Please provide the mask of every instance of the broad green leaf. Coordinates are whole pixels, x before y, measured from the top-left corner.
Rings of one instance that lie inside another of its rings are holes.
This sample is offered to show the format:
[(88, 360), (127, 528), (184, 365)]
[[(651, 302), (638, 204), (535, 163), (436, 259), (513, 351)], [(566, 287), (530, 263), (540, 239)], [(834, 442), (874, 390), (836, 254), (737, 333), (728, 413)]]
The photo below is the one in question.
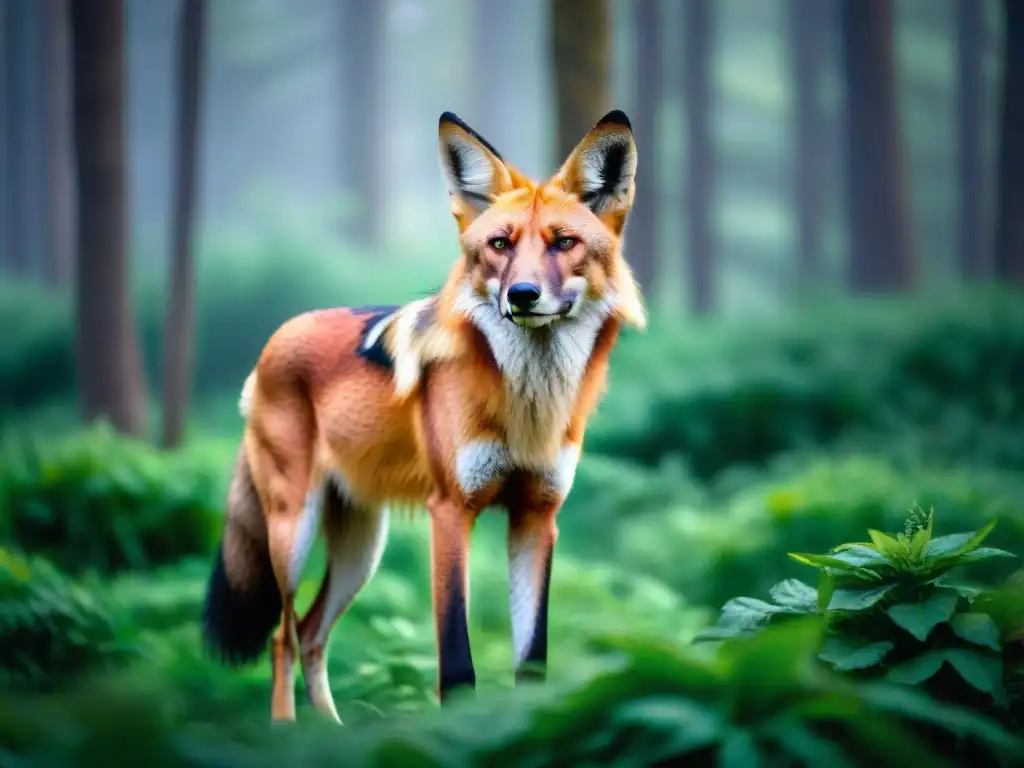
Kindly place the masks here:
[(943, 590), (935, 592), (925, 601), (921, 603), (904, 603), (890, 606), (887, 610), (888, 615), (897, 625), (911, 634), (920, 641), (924, 642), (934, 627), (949, 620), (954, 613), (959, 597), (958, 593)]
[(954, 556), (949, 559), (954, 559), (957, 565), (962, 565), (1000, 557), (1016, 557), (1016, 554), (1001, 549), (989, 547), (982, 547)]
[(731, 599), (724, 604), (720, 615), (715, 625), (701, 632), (695, 639), (700, 640), (720, 639), (739, 636), (757, 631), (770, 621), (773, 615), (787, 611), (783, 608), (752, 597), (740, 597)]
[(997, 702), (1003, 698), (1002, 683), (1003, 664), (1000, 658), (981, 654), (977, 651), (964, 649), (950, 649), (945, 651), (946, 660), (951, 664), (965, 681), (980, 691), (991, 695)]
[(912, 685), (918, 685), (934, 676), (942, 666), (945, 660), (944, 654), (940, 651), (934, 651), (925, 653), (896, 666), (890, 669), (887, 675), (888, 679), (894, 682)]
[(911, 540), (910, 551), (912, 558), (916, 560), (920, 558), (932, 537), (932, 530), (933, 516), (929, 514), (928, 522), (926, 526), (916, 531)]
[(924, 553), (926, 558), (937, 558), (960, 554), (976, 548), (988, 535), (996, 525), (997, 520), (994, 519), (977, 531), (951, 534), (934, 539), (927, 546)]
[(821, 642), (823, 623), (818, 617), (799, 617), (780, 625), (772, 626), (754, 637), (730, 641), (719, 650), (719, 657), (731, 667), (731, 678), (734, 683), (752, 685), (759, 689), (763, 698), (770, 690), (790, 689), (802, 674), (816, 654)]
[(840, 671), (847, 671), (866, 668), (879, 664), (895, 645), (889, 641), (882, 641), (871, 643), (834, 636), (826, 641), (818, 657)]
[(754, 737), (750, 732), (739, 728), (732, 728), (719, 747), (717, 765), (721, 768), (757, 768), (765, 763), (759, 750)]
[(703, 748), (719, 740), (723, 735), (725, 723), (720, 713), (712, 706), (680, 697), (659, 696), (638, 700), (623, 706), (616, 714), (616, 719), (624, 723), (640, 724), (650, 728), (673, 732), (672, 747), (674, 752), (683, 753)]
[(838, 588), (833, 591), (828, 610), (839, 611), (860, 611), (871, 607), (877, 603), (893, 590), (896, 585), (890, 584), (868, 589)]
[(820, 573), (819, 580), (817, 606), (817, 611), (822, 614), (826, 611), (836, 587), (835, 579), (828, 571), (822, 570)]
[(842, 768), (857, 765), (835, 742), (817, 734), (791, 712), (771, 724), (769, 732), (784, 751), (797, 759), (794, 763), (812, 766), (829, 766), (829, 768)]
[(1001, 650), (999, 629), (991, 617), (984, 613), (962, 613), (953, 616), (949, 621), (950, 627), (957, 636), (968, 642), (990, 648), (997, 652)]
[(770, 592), (771, 598), (780, 606), (792, 609), (796, 612), (809, 613), (816, 613), (818, 593), (813, 587), (799, 580), (793, 578), (784, 580), (773, 586)]
[(832, 568), (844, 571), (854, 571), (859, 569), (859, 566), (853, 565), (838, 557), (805, 553), (788, 553), (789, 557), (799, 563), (812, 566), (818, 568)]
[(877, 549), (885, 558), (894, 563), (898, 563), (906, 559), (909, 553), (909, 548), (906, 544), (891, 536), (882, 532), (870, 528), (868, 532), (871, 539)]
[(832, 556), (835, 559), (856, 567), (889, 566), (893, 564), (877, 550), (860, 544), (849, 544), (837, 547)]

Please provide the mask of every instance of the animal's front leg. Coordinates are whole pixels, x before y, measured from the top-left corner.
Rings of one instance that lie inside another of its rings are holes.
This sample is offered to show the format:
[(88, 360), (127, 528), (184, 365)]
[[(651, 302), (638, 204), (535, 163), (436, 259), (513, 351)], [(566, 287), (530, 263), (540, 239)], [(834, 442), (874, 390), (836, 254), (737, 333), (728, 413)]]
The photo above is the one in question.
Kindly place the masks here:
[(541, 681), (546, 678), (549, 593), (553, 554), (557, 533), (555, 519), (558, 507), (553, 504), (510, 509), (508, 544), (511, 619), (516, 669), (516, 682), (535, 680)]
[(446, 702), (453, 690), (459, 687), (475, 688), (475, 676), (468, 631), (469, 537), (475, 515), (463, 505), (445, 496), (437, 495), (428, 502), (431, 519), (431, 578), (438, 661), (438, 694), (442, 705)]

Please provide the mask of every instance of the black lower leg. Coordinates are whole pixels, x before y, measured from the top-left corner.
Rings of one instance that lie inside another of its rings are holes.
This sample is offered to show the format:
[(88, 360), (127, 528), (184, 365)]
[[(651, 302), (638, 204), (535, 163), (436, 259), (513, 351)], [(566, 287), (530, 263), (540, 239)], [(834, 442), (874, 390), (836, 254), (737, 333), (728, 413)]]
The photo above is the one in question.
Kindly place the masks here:
[(439, 698), (443, 704), (457, 688), (475, 688), (475, 673), (470, 646), (464, 585), (465, 579), (461, 568), (457, 568), (449, 582), (451, 591), (444, 611), (438, 614), (438, 625)]

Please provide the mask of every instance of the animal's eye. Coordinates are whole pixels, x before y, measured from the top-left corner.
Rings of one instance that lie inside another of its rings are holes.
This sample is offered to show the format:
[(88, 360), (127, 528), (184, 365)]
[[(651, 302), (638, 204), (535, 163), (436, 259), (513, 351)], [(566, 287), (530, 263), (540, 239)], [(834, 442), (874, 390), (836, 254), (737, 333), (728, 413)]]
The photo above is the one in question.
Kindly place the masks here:
[(555, 240), (554, 245), (555, 249), (559, 251), (568, 251), (577, 243), (577, 239), (573, 237), (561, 237)]
[(505, 251), (511, 246), (508, 238), (499, 236), (491, 239), (489, 242), (490, 246), (495, 250), (500, 251)]

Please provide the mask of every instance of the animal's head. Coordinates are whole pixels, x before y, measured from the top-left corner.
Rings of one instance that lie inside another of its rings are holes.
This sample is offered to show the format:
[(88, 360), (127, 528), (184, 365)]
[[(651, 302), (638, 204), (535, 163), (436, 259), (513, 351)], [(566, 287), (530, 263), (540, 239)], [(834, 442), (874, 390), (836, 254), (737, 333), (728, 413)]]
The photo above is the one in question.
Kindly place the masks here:
[(491, 303), (505, 319), (527, 328), (569, 322), (597, 302), (629, 324), (643, 329), (647, 320), (639, 290), (621, 251), (622, 234), (634, 197), (637, 153), (628, 117), (618, 109), (603, 117), (575, 148), (557, 172), (545, 181), (533, 181), (504, 161), (496, 149), (453, 113), (443, 113), (439, 126), (440, 157), (460, 235), (465, 270), (472, 290), (480, 299)]

